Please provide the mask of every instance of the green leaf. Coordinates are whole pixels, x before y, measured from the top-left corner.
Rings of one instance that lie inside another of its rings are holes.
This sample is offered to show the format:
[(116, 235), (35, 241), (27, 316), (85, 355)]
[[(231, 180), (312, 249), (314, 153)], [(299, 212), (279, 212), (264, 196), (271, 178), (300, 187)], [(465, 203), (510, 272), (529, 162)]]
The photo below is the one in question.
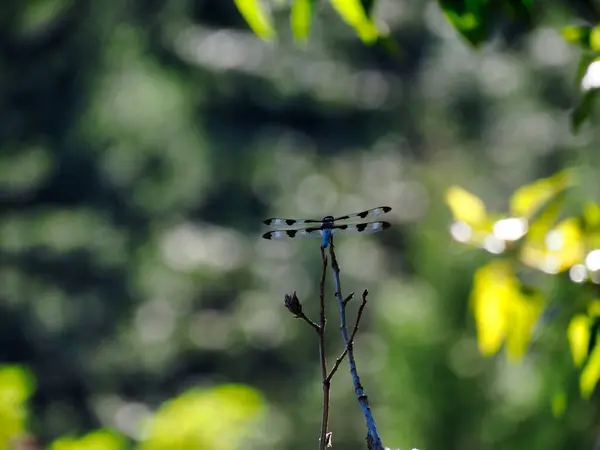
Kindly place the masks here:
[(575, 82), (577, 89), (580, 89), (582, 80), (586, 73), (591, 63), (596, 59), (597, 55), (592, 52), (583, 52), (580, 59), (578, 63), (575, 79)]
[(600, 26), (595, 26), (591, 31), (589, 38), (589, 45), (592, 50), (596, 52), (600, 52)]
[(361, 0), (361, 3), (366, 14), (370, 19), (372, 17), (372, 13), (375, 5), (375, 0)]
[(490, 35), (490, 29), (489, 25), (484, 18), (484, 13), (488, 3), (488, 0), (437, 0), (445, 16), (452, 26), (466, 39), (474, 46), (477, 47), (487, 39)]
[(585, 399), (589, 398), (594, 390), (600, 377), (600, 347), (595, 346), (591, 352), (587, 363), (581, 373), (580, 378), (580, 389), (582, 397)]
[(290, 17), (292, 33), (295, 39), (302, 42), (306, 41), (309, 35), (311, 26), (313, 12), (315, 4), (315, 0), (294, 0), (291, 11), (291, 19)]
[(597, 89), (593, 89), (585, 92), (582, 96), (578, 104), (572, 112), (571, 115), (571, 129), (572, 133), (577, 134), (582, 126), (593, 114), (593, 109), (597, 95), (598, 91)]
[(260, 0), (234, 0), (237, 8), (255, 34), (265, 40), (270, 40), (275, 35), (275, 31), (271, 23), (271, 19), (262, 6)]
[(571, 26), (569, 27), (564, 27), (561, 31), (562, 36), (563, 34), (564, 39), (568, 41), (569, 43), (576, 44), (588, 50), (590, 46), (590, 41), (591, 27), (587, 26)]
[(334, 8), (343, 19), (346, 22), (354, 28), (363, 42), (370, 44), (375, 43), (379, 36), (378, 30), (373, 22), (367, 14), (360, 0), (330, 0), (330, 2)]
[(500, 4), (503, 8), (505, 13), (509, 19), (515, 22), (519, 22), (529, 27), (533, 27), (532, 4), (532, 0), (508, 0), (500, 2)]

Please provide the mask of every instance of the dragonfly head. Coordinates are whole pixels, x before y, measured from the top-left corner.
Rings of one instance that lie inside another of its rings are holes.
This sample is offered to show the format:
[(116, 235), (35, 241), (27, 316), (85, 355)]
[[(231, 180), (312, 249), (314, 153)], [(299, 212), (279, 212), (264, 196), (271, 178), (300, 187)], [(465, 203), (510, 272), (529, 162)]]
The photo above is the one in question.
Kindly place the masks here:
[(323, 228), (329, 228), (333, 225), (334, 217), (332, 216), (325, 216), (321, 218)]

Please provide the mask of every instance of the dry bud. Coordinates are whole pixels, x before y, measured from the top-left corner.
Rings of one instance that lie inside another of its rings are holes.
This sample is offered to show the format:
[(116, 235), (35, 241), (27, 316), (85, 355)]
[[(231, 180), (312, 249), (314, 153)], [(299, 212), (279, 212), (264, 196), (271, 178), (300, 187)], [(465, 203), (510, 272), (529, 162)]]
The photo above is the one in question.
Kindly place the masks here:
[(292, 295), (286, 294), (284, 300), (284, 304), (287, 309), (296, 317), (301, 317), (303, 314), (302, 310), (302, 306), (297, 296), (295, 290)]

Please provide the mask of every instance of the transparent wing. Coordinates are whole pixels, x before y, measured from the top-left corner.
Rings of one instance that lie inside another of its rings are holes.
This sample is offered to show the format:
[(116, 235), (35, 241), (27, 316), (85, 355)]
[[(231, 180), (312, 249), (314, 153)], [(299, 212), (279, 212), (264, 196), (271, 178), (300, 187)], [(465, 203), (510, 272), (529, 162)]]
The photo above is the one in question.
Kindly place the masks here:
[(352, 234), (356, 233), (365, 234), (371, 234), (377, 232), (382, 231), (390, 227), (392, 225), (388, 222), (382, 221), (376, 221), (374, 222), (370, 222), (355, 224), (348, 224), (334, 225), (332, 228), (334, 234)]
[(276, 218), (268, 218), (263, 221), (264, 224), (270, 226), (285, 226), (294, 227), (303, 225), (308, 224), (320, 224), (322, 220), (310, 219), (298, 219)]
[(262, 237), (269, 240), (287, 240), (298, 239), (308, 237), (321, 237), (324, 231), (319, 227), (311, 227), (313, 228), (308, 228), (296, 230), (293, 229), (289, 230), (277, 230), (266, 232)]
[(374, 208), (360, 212), (334, 218), (334, 221), (339, 221), (357, 219), (365, 219), (379, 216), (389, 212), (392, 208), (388, 206), (381, 206)]

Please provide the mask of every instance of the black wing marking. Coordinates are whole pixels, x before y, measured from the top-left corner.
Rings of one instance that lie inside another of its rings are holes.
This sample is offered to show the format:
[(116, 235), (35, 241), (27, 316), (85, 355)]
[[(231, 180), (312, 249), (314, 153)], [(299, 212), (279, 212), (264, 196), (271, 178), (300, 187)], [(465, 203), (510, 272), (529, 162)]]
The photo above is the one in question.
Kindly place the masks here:
[(264, 224), (270, 226), (298, 226), (306, 224), (321, 223), (321, 220), (311, 219), (297, 219), (275, 218), (268, 218), (263, 221)]
[(392, 208), (388, 206), (382, 206), (366, 210), (361, 212), (338, 217), (334, 218), (334, 221), (348, 220), (355, 219), (364, 219), (379, 216), (383, 214), (388, 213)]
[(382, 231), (390, 227), (392, 225), (388, 222), (380, 221), (372, 222), (354, 224), (349, 224), (333, 225), (332, 229), (334, 234), (343, 233), (352, 233), (371, 234), (377, 232)]

